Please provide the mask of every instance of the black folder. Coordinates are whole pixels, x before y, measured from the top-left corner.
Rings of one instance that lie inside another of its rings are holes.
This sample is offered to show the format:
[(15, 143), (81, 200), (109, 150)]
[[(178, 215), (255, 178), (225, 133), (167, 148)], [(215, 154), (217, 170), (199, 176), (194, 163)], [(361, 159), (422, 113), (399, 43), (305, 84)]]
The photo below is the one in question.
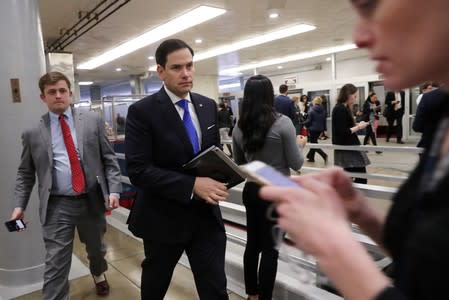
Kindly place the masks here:
[(194, 176), (203, 177), (208, 177), (221, 182), (226, 183), (228, 189), (244, 181), (244, 174), (236, 163), (223, 152), (219, 147), (211, 146), (200, 153), (182, 167), (184, 169)]

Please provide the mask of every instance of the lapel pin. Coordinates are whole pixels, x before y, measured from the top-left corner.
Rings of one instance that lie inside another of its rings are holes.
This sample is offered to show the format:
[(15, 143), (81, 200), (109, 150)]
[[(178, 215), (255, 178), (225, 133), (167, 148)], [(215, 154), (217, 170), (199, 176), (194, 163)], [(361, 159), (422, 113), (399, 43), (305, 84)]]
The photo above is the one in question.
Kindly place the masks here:
[(199, 104), (199, 107), (203, 107), (203, 105), (201, 104)]

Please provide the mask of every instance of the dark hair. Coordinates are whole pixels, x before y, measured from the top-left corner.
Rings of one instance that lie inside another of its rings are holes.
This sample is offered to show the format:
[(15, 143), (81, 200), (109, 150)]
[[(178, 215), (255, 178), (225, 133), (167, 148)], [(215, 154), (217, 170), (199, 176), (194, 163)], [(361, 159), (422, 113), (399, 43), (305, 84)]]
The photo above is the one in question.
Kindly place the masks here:
[(337, 103), (345, 103), (348, 99), (350, 95), (354, 94), (358, 91), (357, 87), (350, 83), (346, 84), (341, 88), (337, 98)]
[(45, 87), (46, 86), (55, 84), (60, 81), (63, 80), (67, 83), (69, 90), (71, 89), (71, 84), (69, 80), (63, 73), (59, 72), (49, 72), (40, 77), (38, 84), (41, 92), (42, 93), (44, 93)]
[[(344, 104), (348, 99), (350, 95), (354, 94), (358, 91), (357, 87), (352, 84), (348, 83), (350, 84), (346, 84), (341, 88), (337, 98), (337, 103)], [(353, 125), (355, 124), (353, 116), (354, 116), (351, 108), (344, 105), (348, 111), (351, 116), (353, 121)]]
[(370, 101), (373, 96), (377, 94), (373, 91), (370, 91), (368, 94), (368, 96), (366, 100), (366, 101)]
[(220, 102), (218, 106), (220, 106), (218, 107), (224, 109), (225, 108), (225, 104), (222, 102), (221, 104)]
[(159, 65), (165, 68), (165, 66), (167, 62), (167, 56), (173, 52), (174, 52), (178, 50), (187, 48), (190, 52), (192, 54), (192, 58), (194, 56), (194, 52), (192, 48), (185, 42), (179, 39), (170, 39), (163, 41), (158, 47), (155, 54), (156, 62)]
[(244, 93), (238, 125), (242, 132), (243, 136), (243, 152), (252, 153), (256, 152), (264, 146), (266, 137), (269, 130), (275, 121), (277, 116), (273, 106), (274, 95), (274, 91), (272, 83), (266, 76), (261, 75), (257, 75), (249, 78), (246, 83), (244, 89)]
[(304, 98), (307, 103), (308, 99), (308, 96), (304, 94), (305, 95), (303, 95), (300, 97), (300, 101), (303, 102)]
[(288, 91), (288, 86), (284, 84), (282, 84), (281, 86), (280, 84), (279, 91), (282, 95), (283, 94)]

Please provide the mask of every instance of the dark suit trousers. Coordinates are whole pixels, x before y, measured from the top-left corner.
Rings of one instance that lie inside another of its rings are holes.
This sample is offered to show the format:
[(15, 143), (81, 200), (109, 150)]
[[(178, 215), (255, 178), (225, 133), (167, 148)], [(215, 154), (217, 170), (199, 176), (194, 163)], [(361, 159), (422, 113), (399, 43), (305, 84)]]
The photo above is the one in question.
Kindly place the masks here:
[(205, 300), (216, 300), (228, 299), (226, 284), (226, 276), (224, 270), (226, 243), (226, 235), (222, 228), (220, 228), (215, 219), (208, 210), (196, 218), (195, 230), (193, 230), (191, 238), (184, 243), (165, 244), (160, 242), (147, 239), (144, 239), (145, 258), (142, 264), (141, 297), (144, 300), (163, 300), (171, 280), (174, 269), (184, 250), (188, 257), (191, 269), (194, 276), (195, 283), (200, 299)]
[(69, 295), (69, 284), (68, 277), (70, 269), (72, 256), (74, 232), (76, 227), (81, 241), (86, 245), (86, 249), (88, 256), (91, 274), (98, 276), (107, 271), (107, 263), (104, 257), (106, 253), (106, 248), (103, 242), (103, 237), (105, 232), (106, 226), (104, 215), (92, 215), (89, 211), (87, 203), (87, 199), (73, 199), (61, 197), (54, 198), (50, 197), (47, 212), (47, 219), (46, 223), (43, 227), (43, 237), (46, 250), (44, 279), (43, 294), (43, 299), (47, 300), (52, 299), (58, 300), (63, 299), (68, 299)]
[[(267, 210), (272, 203), (261, 199), (258, 195), (260, 186), (252, 182), (247, 182), (244, 188), (242, 198), (246, 209), (247, 225), (247, 242), (244, 254), (244, 276), (246, 293), (249, 295), (259, 295), (259, 300), (271, 300), (277, 271), (278, 257), (279, 253), (275, 248), (273, 237), (273, 227), (275, 223), (267, 219)], [(259, 264), (259, 257), (261, 254), (260, 265)]]
[(387, 134), (386, 139), (389, 140), (393, 132), (394, 124), (395, 120), (396, 122), (396, 135), (397, 141), (401, 141), (402, 139), (402, 115), (394, 114), (394, 115), (388, 118), (387, 119), (388, 126), (387, 130)]
[[(321, 149), (310, 149), (306, 156), (309, 160), (314, 161), (315, 156), (315, 152), (316, 152), (325, 160), (327, 160), (327, 154)], [(309, 131), (309, 143), (318, 144), (318, 139), (321, 133), (322, 132), (316, 131)]]
[(368, 125), (366, 128), (366, 133), (364, 139), (363, 145), (369, 144), (368, 143), (369, 139), (371, 139), (373, 145), (377, 145), (376, 137), (374, 131), (373, 127), (372, 125)]

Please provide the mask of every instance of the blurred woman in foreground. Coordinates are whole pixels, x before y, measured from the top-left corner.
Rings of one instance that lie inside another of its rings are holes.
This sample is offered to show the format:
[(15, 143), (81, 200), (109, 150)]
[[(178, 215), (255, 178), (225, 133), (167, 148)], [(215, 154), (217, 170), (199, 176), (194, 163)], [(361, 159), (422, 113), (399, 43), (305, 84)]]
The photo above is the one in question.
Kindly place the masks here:
[[(394, 197), (392, 206), (387, 217), (372, 208), (362, 193), (353, 188), (351, 180), (339, 169), (334, 169), (296, 179), (304, 188), (263, 187), (260, 193), (263, 198), (275, 200), (279, 217), (279, 225), (284, 229), (300, 248), (316, 257), (321, 269), (327, 274), (346, 299), (449, 299), (449, 291), (447, 287), (447, 271), (449, 267), (449, 202), (447, 198), (449, 191), (449, 95), (448, 100), (441, 108), (444, 112), (436, 132), (431, 147), (427, 149), (416, 168)], [(362, 0), (352, 0), (352, 4), (360, 16), (354, 34), (355, 44), (369, 50), (373, 59), (378, 62), (376, 70), (384, 74), (384, 83), (387, 89), (396, 90), (413, 86), (430, 79), (443, 82), (449, 87), (449, 17), (449, 0), (380, 0), (376, 1)], [(359, 225), (361, 229), (390, 254), (394, 261), (393, 281), (384, 276), (362, 246), (353, 237), (347, 220)]]

